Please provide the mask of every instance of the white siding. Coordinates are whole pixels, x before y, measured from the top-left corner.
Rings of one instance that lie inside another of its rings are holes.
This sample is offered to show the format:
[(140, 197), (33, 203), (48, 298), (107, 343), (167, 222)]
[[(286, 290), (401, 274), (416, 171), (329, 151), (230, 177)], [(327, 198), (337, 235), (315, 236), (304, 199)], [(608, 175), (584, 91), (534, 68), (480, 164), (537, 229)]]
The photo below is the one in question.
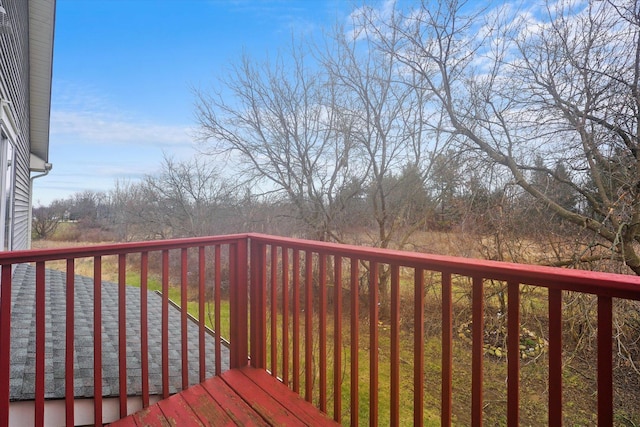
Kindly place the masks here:
[[(15, 150), (15, 168), (13, 202), (13, 223), (11, 228), (12, 236), (12, 249), (28, 249), (30, 239), (29, 233), (30, 186), (30, 172), (29, 168), (30, 150), (30, 105), (29, 20), (29, 1), (23, 0), (2, 0), (2, 6), (6, 9), (9, 22), (8, 26), (0, 29), (0, 100), (9, 101), (8, 109), (17, 130), (11, 141)], [(4, 174), (6, 165), (0, 165), (0, 173)], [(4, 222), (6, 218), (0, 218), (0, 222)]]

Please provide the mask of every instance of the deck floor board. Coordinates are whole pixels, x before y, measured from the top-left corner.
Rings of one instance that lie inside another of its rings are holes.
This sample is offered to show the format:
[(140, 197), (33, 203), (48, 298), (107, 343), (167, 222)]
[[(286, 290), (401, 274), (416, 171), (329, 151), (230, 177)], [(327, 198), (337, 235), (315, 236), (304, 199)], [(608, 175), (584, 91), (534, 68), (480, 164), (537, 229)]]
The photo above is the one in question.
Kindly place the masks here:
[(221, 426), (247, 425), (258, 426), (286, 426), (339, 425), (276, 379), (270, 376), (266, 371), (247, 367), (228, 371), (217, 377), (210, 378), (139, 412), (110, 424), (116, 427), (124, 427), (144, 425), (161, 426), (190, 425)]
[(206, 426), (235, 426), (236, 424), (232, 418), (227, 413), (223, 407), (218, 404), (201, 384), (199, 384), (184, 390), (181, 394), (182, 396), (192, 409), (198, 416), (201, 422)]
[(213, 399), (221, 406), (227, 415), (238, 425), (243, 425), (268, 426), (262, 417), (256, 412), (238, 395), (219, 377), (213, 377), (201, 384)]

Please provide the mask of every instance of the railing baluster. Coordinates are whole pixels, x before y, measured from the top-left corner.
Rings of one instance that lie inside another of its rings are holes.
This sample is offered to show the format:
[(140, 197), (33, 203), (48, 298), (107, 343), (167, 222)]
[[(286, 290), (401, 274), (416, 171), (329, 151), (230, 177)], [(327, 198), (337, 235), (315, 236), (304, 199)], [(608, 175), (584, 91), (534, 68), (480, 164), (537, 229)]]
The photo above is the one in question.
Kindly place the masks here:
[(327, 412), (327, 315), (326, 311), (327, 305), (327, 277), (326, 279), (327, 264), (326, 253), (319, 253), (319, 298), (319, 334), (318, 332), (319, 343), (319, 407), (322, 412)]
[[(238, 310), (238, 322), (240, 329), (237, 333), (237, 337), (240, 341), (239, 346), (241, 350), (238, 355), (242, 364), (240, 367), (246, 366), (249, 362), (249, 298), (247, 285), (249, 281), (247, 275), (247, 267), (249, 264), (249, 260), (247, 257), (247, 239), (239, 239), (236, 245), (237, 255), (235, 256), (236, 260), (236, 267), (238, 271), (236, 275), (236, 285), (240, 298), (238, 302), (239, 306)], [(264, 340), (262, 343), (263, 354), (264, 352)], [(264, 326), (264, 314), (262, 323)]]
[(507, 397), (507, 421), (509, 426), (519, 426), (519, 409), (520, 405), (519, 400), (520, 360), (520, 292), (519, 283), (510, 281), (508, 284), (508, 315), (507, 352), (508, 374)]
[(369, 394), (369, 422), (370, 426), (377, 426), (378, 422), (378, 390), (379, 372), (378, 365), (379, 361), (378, 357), (379, 349), (378, 321), (379, 303), (378, 292), (379, 278), (378, 263), (371, 260), (369, 275), (369, 301), (370, 337), (370, 364), (369, 371), (370, 369)]
[[(237, 242), (228, 246), (229, 266), (229, 313), (230, 321), (229, 330), (231, 347), (230, 348), (230, 368), (236, 368), (241, 366), (240, 356), (237, 354), (240, 343), (238, 342), (240, 338), (236, 339), (235, 334), (238, 333), (237, 321), (236, 316), (239, 314), (233, 309), (234, 305), (238, 304), (240, 299), (239, 293), (237, 287), (239, 273), (237, 255), (239, 251)], [(250, 290), (251, 294), (251, 316), (253, 316), (254, 310), (253, 306), (254, 302), (253, 297), (255, 272), (254, 266), (255, 258), (254, 251), (257, 244), (251, 244), (251, 258), (250, 278), (251, 286)], [(251, 343), (251, 360), (254, 356), (254, 337), (253, 332), (255, 327), (251, 321), (249, 335), (249, 340)], [(252, 359), (251, 364), (255, 362)]]
[(282, 335), (282, 380), (284, 384), (289, 385), (289, 303), (289, 273), (288, 248), (283, 245), (281, 251), (282, 263), (282, 328), (283, 326)]
[(424, 396), (424, 323), (425, 318), (424, 313), (424, 270), (416, 268), (414, 271), (414, 343), (413, 347), (414, 357), (414, 374), (413, 383), (414, 395), (413, 422), (414, 426), (419, 427), (423, 426)]
[(36, 311), (35, 315), (36, 321), (36, 334), (35, 375), (35, 401), (34, 408), (35, 412), (34, 423), (37, 427), (44, 425), (44, 405), (45, 383), (45, 290), (45, 262), (36, 262)]
[[(199, 362), (199, 382), (203, 382), (206, 377), (206, 362), (205, 339), (205, 324), (206, 320), (205, 315), (205, 269), (206, 263), (205, 250), (205, 246), (199, 246), (198, 251), (198, 340)], [(216, 336), (220, 333), (216, 330)], [(216, 354), (216, 360), (218, 357)]]
[(2, 264), (0, 288), (0, 342), (3, 344), (0, 347), (0, 425), (8, 426), (9, 422), (10, 381), (11, 339), (11, 311), (12, 289), (12, 264)]
[(102, 334), (101, 330), (102, 322), (102, 260), (100, 256), (96, 256), (94, 259), (94, 320), (93, 328), (94, 348), (94, 422), (97, 426), (103, 424), (102, 419)]
[(162, 392), (163, 399), (169, 398), (169, 358), (168, 335), (169, 324), (168, 313), (169, 274), (169, 250), (162, 250), (162, 272), (161, 276), (162, 290), (162, 301), (161, 340), (161, 348)]
[(215, 347), (215, 371), (216, 375), (220, 375), (222, 371), (222, 360), (221, 317), (221, 246), (217, 244), (214, 248), (214, 301)]
[(65, 420), (66, 424), (71, 426), (75, 425), (74, 416), (74, 398), (75, 394), (74, 385), (74, 362), (75, 312), (74, 302), (75, 298), (75, 290), (74, 259), (71, 258), (66, 260), (66, 315), (65, 322), (66, 324), (65, 337)]
[(313, 269), (313, 258), (311, 250), (305, 251), (305, 400), (312, 403), (313, 377), (313, 309), (312, 305), (313, 299), (312, 291)]
[(483, 420), (483, 377), (484, 337), (484, 298), (483, 279), (478, 276), (473, 276), (472, 281), (472, 293), (473, 297), (472, 304), (472, 392), (471, 425), (481, 427)]
[(441, 272), (442, 290), (442, 351), (441, 408), (441, 426), (451, 426), (452, 420), (452, 379), (453, 347), (453, 339), (452, 335), (453, 323), (452, 296), (452, 286), (451, 273), (446, 271)]
[(148, 252), (141, 252), (141, 259), (140, 263), (141, 267), (140, 280), (141, 289), (140, 290), (140, 301), (141, 307), (140, 314), (141, 336), (141, 376), (142, 402), (143, 408), (149, 407), (149, 362), (148, 357), (149, 353), (148, 346), (148, 306), (147, 302), (148, 294)]
[(554, 426), (558, 426), (562, 425), (562, 291), (558, 289), (549, 289), (548, 294), (549, 338), (549, 402), (548, 409), (549, 425)]
[(277, 265), (278, 257), (277, 259), (278, 250), (277, 246), (273, 245), (271, 247), (270, 282), (270, 298), (271, 310), (270, 314), (271, 334), (270, 356), (271, 360), (271, 375), (277, 377), (278, 372), (277, 331), (278, 304), (277, 289)]
[(607, 296), (598, 296), (598, 328), (597, 332), (598, 352), (597, 368), (598, 378), (597, 382), (598, 392), (598, 426), (608, 426), (613, 425), (613, 382), (612, 371), (613, 367), (612, 354), (612, 330), (613, 326), (612, 317), (612, 298)]
[(180, 290), (181, 300), (180, 306), (181, 324), (181, 359), (182, 387), (183, 391), (189, 387), (188, 354), (187, 314), (188, 288), (188, 248), (181, 248), (181, 261), (180, 266), (181, 278), (180, 282), (181, 286)]
[(127, 415), (127, 379), (126, 356), (127, 349), (126, 338), (126, 254), (120, 254), (118, 257), (118, 339), (119, 393), (119, 409), (121, 419)]
[(337, 254), (334, 258), (334, 348), (334, 380), (334, 409), (334, 420), (340, 423), (342, 415), (342, 384), (341, 380), (342, 370), (342, 282), (342, 257)]
[(292, 270), (293, 278), (293, 287), (292, 291), (293, 305), (293, 322), (292, 326), (293, 330), (293, 367), (292, 371), (293, 379), (293, 388), (294, 392), (299, 393), (300, 389), (300, 254), (299, 250), (295, 249), (293, 251), (293, 266)]
[(358, 278), (359, 274), (359, 264), (357, 258), (351, 258), (350, 272), (351, 306), (351, 310), (350, 329), (351, 333), (350, 340), (350, 358), (351, 362), (350, 389), (350, 403), (351, 427), (359, 426), (359, 345), (359, 282)]
[(390, 425), (396, 427), (400, 425), (400, 336), (400, 296), (399, 292), (400, 274), (400, 267), (396, 264), (391, 265), (391, 319), (391, 334), (390, 381), (391, 394), (390, 411)]

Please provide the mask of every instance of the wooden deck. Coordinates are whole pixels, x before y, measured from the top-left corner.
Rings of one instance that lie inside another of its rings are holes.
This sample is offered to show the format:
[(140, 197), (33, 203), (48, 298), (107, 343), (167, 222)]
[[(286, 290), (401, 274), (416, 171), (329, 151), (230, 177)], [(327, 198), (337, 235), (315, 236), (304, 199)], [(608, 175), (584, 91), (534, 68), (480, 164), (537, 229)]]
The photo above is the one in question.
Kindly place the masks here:
[(202, 383), (189, 388), (141, 411), (111, 424), (118, 427), (137, 426), (226, 426), (241, 425), (264, 426), (296, 426), (339, 425), (312, 405), (263, 370), (246, 367), (225, 372), (221, 376), (211, 378)]

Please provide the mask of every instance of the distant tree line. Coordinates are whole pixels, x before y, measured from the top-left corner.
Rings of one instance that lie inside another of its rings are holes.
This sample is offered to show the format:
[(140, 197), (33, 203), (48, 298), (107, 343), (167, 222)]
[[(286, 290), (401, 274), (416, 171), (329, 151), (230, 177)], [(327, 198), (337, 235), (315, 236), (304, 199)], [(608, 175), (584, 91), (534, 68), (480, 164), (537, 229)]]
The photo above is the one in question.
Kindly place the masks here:
[[(252, 231), (310, 238), (317, 237), (316, 230), (303, 218), (299, 217), (298, 205), (274, 193), (255, 193), (251, 183), (238, 183), (236, 177), (223, 175), (214, 165), (199, 158), (179, 161), (166, 157), (157, 171), (138, 182), (117, 181), (112, 189), (104, 192), (83, 191), (65, 199), (56, 200), (46, 206), (35, 206), (33, 216), (33, 238), (46, 239), (53, 236), (61, 223), (72, 223), (75, 227), (73, 232), (64, 234), (62, 238), (73, 240), (81, 235), (116, 241), (128, 241), (200, 236)], [(543, 235), (564, 237), (575, 236), (559, 219), (549, 220), (549, 213), (529, 196), (508, 183), (502, 188), (493, 188), (463, 168), (460, 155), (450, 150), (435, 156), (432, 172), (425, 180), (414, 167), (404, 167), (396, 174), (389, 174), (383, 182), (387, 215), (393, 216), (399, 234), (420, 231), (455, 232), (477, 237), (476, 249), (480, 255), (493, 259), (529, 262), (516, 248), (520, 241), (543, 239)], [(343, 242), (375, 244), (377, 222), (371, 211), (378, 189), (374, 186), (358, 186), (351, 182), (353, 194), (348, 198), (337, 198), (340, 215), (330, 233)], [(426, 247), (416, 246), (408, 236), (404, 242), (391, 241), (389, 246), (400, 247), (410, 242), (412, 248), (428, 251)], [(567, 203), (575, 203), (567, 191)], [(545, 230), (540, 229), (541, 221), (545, 221)]]

